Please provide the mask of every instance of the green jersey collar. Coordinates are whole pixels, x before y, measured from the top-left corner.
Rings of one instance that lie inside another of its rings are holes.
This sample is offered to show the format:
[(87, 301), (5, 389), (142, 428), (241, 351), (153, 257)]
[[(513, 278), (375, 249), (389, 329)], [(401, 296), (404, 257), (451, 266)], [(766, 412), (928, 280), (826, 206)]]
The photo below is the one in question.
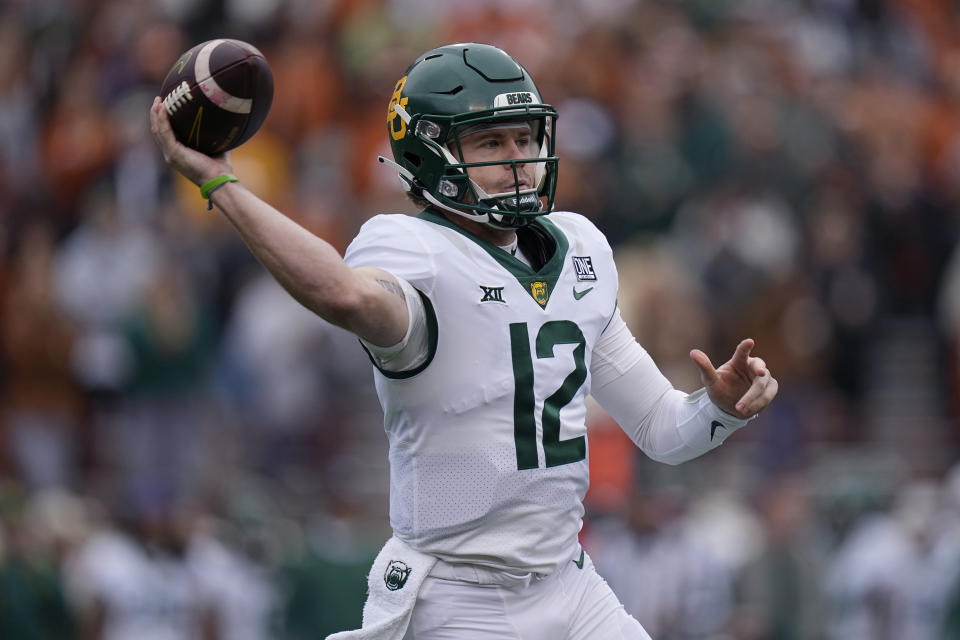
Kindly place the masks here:
[(548, 232), (556, 244), (553, 256), (537, 271), (522, 261), (499, 247), (451, 221), (435, 211), (428, 209), (419, 214), (419, 218), (454, 230), (473, 241), (516, 278), (523, 287), (540, 306), (545, 309), (561, 273), (569, 245), (567, 238), (559, 228), (545, 216), (541, 216), (531, 223), (539, 225)]

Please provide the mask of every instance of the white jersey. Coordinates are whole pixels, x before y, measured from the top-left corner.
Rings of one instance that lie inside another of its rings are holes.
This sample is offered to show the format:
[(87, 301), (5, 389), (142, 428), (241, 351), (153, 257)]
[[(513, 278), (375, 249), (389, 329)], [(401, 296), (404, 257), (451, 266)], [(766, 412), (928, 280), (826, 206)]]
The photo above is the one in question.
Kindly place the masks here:
[(411, 371), (398, 373), (376, 370), (376, 386), (385, 415), (391, 470), (390, 519), (395, 535), (418, 550), (451, 562), (467, 562), (505, 571), (551, 574), (559, 564), (574, 559), (588, 481), (585, 399), (590, 390), (590, 362), (594, 345), (616, 309), (617, 275), (609, 245), (600, 231), (581, 215), (560, 211), (538, 220), (557, 243), (553, 257), (537, 273), (517, 258), (429, 211), (416, 218), (403, 215), (378, 215), (366, 223), (347, 251), (345, 260), (351, 267), (378, 266), (411, 283), (423, 297), (430, 326), (430, 354), (425, 362)]

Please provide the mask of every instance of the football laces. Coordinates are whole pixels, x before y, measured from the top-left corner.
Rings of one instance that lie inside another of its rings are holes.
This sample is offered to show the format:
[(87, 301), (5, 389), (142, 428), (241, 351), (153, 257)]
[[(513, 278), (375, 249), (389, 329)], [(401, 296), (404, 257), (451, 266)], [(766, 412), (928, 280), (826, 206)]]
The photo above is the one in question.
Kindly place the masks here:
[(163, 99), (163, 104), (169, 115), (173, 115), (177, 110), (187, 102), (193, 99), (188, 81), (184, 80), (181, 84), (176, 87), (168, 96)]

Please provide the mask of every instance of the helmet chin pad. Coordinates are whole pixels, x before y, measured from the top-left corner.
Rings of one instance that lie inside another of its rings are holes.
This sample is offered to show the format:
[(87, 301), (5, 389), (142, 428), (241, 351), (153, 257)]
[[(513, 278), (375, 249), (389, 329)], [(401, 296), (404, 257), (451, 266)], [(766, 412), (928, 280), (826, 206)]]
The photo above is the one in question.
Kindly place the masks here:
[(503, 215), (533, 213), (539, 212), (543, 207), (539, 197), (537, 188), (516, 190), (493, 194), (487, 194), (475, 182), (471, 181), (480, 202), (498, 213), (502, 211)]
[(541, 213), (542, 203), (536, 190), (523, 190), (518, 197), (514, 192), (507, 194), (497, 194), (490, 199), (483, 202), (493, 208), (503, 211), (495, 213), (489, 212), (486, 224), (499, 228), (517, 228), (525, 226), (531, 222)]
[(528, 213), (540, 212), (542, 204), (535, 190), (526, 190), (520, 194), (519, 199), (514, 193), (504, 197), (496, 197), (497, 203), (496, 208), (505, 212)]
[(486, 223), (488, 226), (500, 229), (516, 229), (524, 227), (533, 222), (539, 216), (529, 215), (488, 214), (488, 219)]

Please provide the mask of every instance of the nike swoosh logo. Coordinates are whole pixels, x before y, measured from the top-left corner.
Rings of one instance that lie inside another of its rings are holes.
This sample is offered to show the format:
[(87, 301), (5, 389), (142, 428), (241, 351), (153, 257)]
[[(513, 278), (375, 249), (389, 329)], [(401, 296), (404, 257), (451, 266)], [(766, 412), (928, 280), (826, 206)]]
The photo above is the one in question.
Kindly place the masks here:
[(582, 549), (578, 560), (572, 560), (572, 562), (576, 565), (578, 569), (582, 570), (583, 569), (584, 559), (584, 550)]
[(715, 433), (717, 428), (721, 428), (726, 429), (725, 425), (718, 421), (715, 420), (711, 422), (711, 431), (710, 436), (711, 442), (714, 438)]
[(586, 295), (593, 290), (593, 286), (582, 291), (577, 291), (575, 287), (573, 287), (573, 295), (576, 300), (578, 300), (582, 298)]

